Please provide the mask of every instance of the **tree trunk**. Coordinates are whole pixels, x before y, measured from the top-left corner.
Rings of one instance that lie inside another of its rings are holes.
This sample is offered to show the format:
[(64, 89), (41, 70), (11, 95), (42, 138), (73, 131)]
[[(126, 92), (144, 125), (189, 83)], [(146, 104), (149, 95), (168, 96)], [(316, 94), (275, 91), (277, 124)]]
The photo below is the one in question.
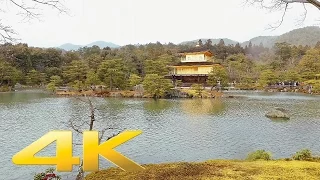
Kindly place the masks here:
[(89, 100), (90, 110), (91, 112), (90, 119), (91, 117), (89, 130), (92, 131), (93, 129), (93, 125), (95, 120), (95, 116), (94, 111), (95, 110), (93, 105), (91, 101), (92, 100)]
[[(88, 103), (89, 101), (91, 115), (90, 116), (91, 120), (90, 118), (89, 130), (92, 131), (93, 129), (93, 127), (95, 119), (95, 113), (94, 115), (95, 111), (94, 113), (95, 110), (93, 105), (90, 99), (88, 99)], [(84, 178), (84, 172), (82, 166), (83, 168), (83, 160), (82, 160), (80, 165), (79, 168), (78, 173), (75, 180), (83, 180)]]
[(83, 161), (82, 159), (80, 166), (79, 167), (79, 171), (77, 175), (75, 180), (83, 180), (84, 178), (84, 172), (82, 167), (83, 165)]
[(112, 75), (110, 75), (110, 91), (112, 91)]

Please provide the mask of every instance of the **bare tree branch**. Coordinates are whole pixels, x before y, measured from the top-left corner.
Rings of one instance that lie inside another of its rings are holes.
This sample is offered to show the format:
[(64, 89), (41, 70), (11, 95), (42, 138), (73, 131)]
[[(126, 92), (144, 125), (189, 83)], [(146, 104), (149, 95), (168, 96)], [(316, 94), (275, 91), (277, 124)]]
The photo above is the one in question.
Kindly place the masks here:
[(42, 15), (38, 12), (37, 11), (41, 9), (37, 7), (39, 6), (42, 7), (50, 7), (56, 10), (60, 13), (67, 13), (68, 10), (66, 8), (60, 1), (61, 0), (28, 0), (28, 3), (24, 3), (24, 1), (20, 2), (20, 3), (15, 0), (9, 0), (9, 2), (10, 2), (23, 12), (22, 14), (26, 15), (26, 17), (31, 18), (38, 18), (38, 16)]
[(270, 29), (273, 29), (274, 30), (280, 27), (282, 24), (284, 20), (284, 18), (286, 14), (288, 7), (288, 3), (287, 3), (284, 10), (283, 14), (281, 18), (281, 20), (277, 26), (271, 26), (270, 24)]
[[(79, 121), (75, 123), (75, 120), (71, 119), (69, 120), (69, 124), (71, 128), (75, 130), (76, 132), (81, 133), (83, 132), (83, 129), (87, 129), (83, 127), (85, 124), (89, 126), (88, 129), (89, 131), (93, 130), (94, 124), (94, 123), (96, 120), (95, 114), (95, 110), (97, 110), (97, 108), (95, 108), (92, 102), (89, 97), (85, 97), (87, 98), (85, 99), (79, 97), (76, 97), (76, 99), (89, 105), (90, 114), (89, 117), (90, 117), (90, 121)], [(107, 130), (112, 130), (116, 129), (112, 127), (108, 127), (101, 130), (99, 130), (100, 135), (100, 139), (102, 139), (104, 134)]]
[(79, 166), (78, 173), (75, 180), (83, 180), (84, 178), (83, 164), (83, 160), (81, 160), (81, 164)]
[(1, 23), (1, 19), (0, 22), (0, 43), (13, 42), (17, 40), (17, 39), (12, 36), (16, 35), (15, 31), (13, 30), (11, 26), (7, 26)]
[(318, 0), (307, 0), (308, 2), (316, 7), (320, 10), (320, 1)]
[(78, 133), (83, 134), (83, 132), (84, 131), (80, 130), (79, 126), (74, 125), (73, 120), (70, 120), (69, 123), (70, 123), (70, 127), (75, 131)]
[(90, 125), (89, 130), (92, 131), (95, 119), (95, 109), (93, 105), (91, 100), (88, 98), (88, 103), (89, 101), (91, 115), (90, 116), (91, 120), (90, 121)]
[[(87, 120), (79, 124), (81, 125), (76, 125), (74, 124), (74, 120), (69, 120), (71, 128), (77, 132), (82, 134), (83, 130), (80, 130), (83, 128), (84, 124), (87, 124), (89, 125), (89, 131), (92, 131), (93, 129), (94, 123), (96, 122), (95, 111), (96, 109), (93, 104), (89, 97), (86, 97), (86, 100), (82, 99), (83, 98), (76, 97), (76, 99), (89, 105), (90, 109), (90, 120), (88, 124), (87, 122)], [(82, 160), (80, 165), (79, 166), (78, 173), (76, 177), (76, 180), (83, 180), (84, 178), (83, 164), (83, 160)], [(105, 128), (100, 131), (99, 132), (99, 143), (101, 142), (104, 136), (106, 131), (108, 130), (115, 129), (111, 127), (107, 128)], [(120, 131), (116, 134), (111, 135), (113, 136), (107, 137), (107, 140), (119, 134), (122, 131)], [(76, 145), (80, 145), (82, 144), (78, 144)]]
[[(320, 1), (318, 0), (268, 0), (246, 0), (246, 3), (248, 3), (252, 5), (255, 4), (259, 4), (264, 8), (280, 8), (282, 6), (283, 8), (283, 5), (297, 3), (306, 4), (310, 4), (314, 6), (320, 10)], [(270, 5), (265, 5), (267, 4), (272, 4)]]
[(79, 146), (83, 146), (83, 144), (81, 143), (73, 143), (73, 145)]
[(309, 4), (312, 5), (320, 10), (320, 1), (318, 0), (246, 0), (245, 4), (254, 5), (256, 4), (262, 8), (271, 11), (284, 11), (280, 21), (278, 24), (279, 25), (274, 26), (268, 25), (271, 27), (268, 29), (276, 29), (281, 26), (284, 20), (284, 18), (289, 7), (289, 4), (302, 4), (302, 5), (304, 8), (304, 14), (302, 15), (302, 19), (298, 21), (298, 24), (302, 25), (307, 16), (307, 9), (305, 5), (305, 4)]
[(13, 0), (9, 0), (12, 4), (16, 6), (23, 11), (25, 12), (23, 13), (18, 13), (26, 16), (25, 18), (37, 18), (37, 16), (41, 15), (39, 14), (38, 14), (32, 11), (36, 9), (33, 7), (27, 6), (23, 3), (24, 4), (19, 4), (15, 1)]
[(306, 7), (304, 2), (303, 4), (304, 10), (305, 10), (301, 16), (302, 17), (298, 20), (297, 25), (299, 26), (303, 25), (303, 24), (306, 19), (308, 12), (307, 8)]
[[(103, 138), (106, 131), (109, 130), (113, 130), (116, 128), (106, 128), (102, 130), (98, 133), (100, 134), (99, 139), (99, 144), (101, 142)], [(107, 141), (108, 140), (115, 136), (119, 134), (123, 131), (124, 131), (123, 129), (122, 131), (118, 131), (118, 133), (111, 136), (107, 137)]]
[[(35, 19), (39, 19), (39, 18), (42, 13), (39, 12), (40, 8), (43, 7), (50, 7), (56, 10), (60, 13), (64, 13), (67, 14), (68, 10), (61, 2), (61, 0), (5, 0), (8, 4), (12, 4), (13, 6), (17, 8), (18, 13), (16, 14), (24, 16), (24, 19), (29, 19), (27, 20)], [(19, 39), (12, 37), (17, 34), (13, 29), (11, 26), (5, 25), (0, 22), (0, 43), (13, 42), (14, 42)], [(4, 9), (1, 4), (0, 12), (2, 13), (6, 13), (5, 9)], [(2, 4), (4, 3), (3, 1)]]

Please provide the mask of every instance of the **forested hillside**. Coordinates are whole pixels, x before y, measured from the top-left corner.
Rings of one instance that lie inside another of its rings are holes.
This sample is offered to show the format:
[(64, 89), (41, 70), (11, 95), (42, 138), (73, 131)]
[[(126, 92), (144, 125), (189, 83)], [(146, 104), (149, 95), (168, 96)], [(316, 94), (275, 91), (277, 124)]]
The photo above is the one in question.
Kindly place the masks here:
[(246, 47), (244, 46), (248, 46), (250, 42), (254, 45), (260, 45), (262, 43), (265, 47), (272, 48), (272, 45), (273, 47), (275, 43), (278, 37), (279, 36), (261, 36), (253, 38), (248, 41), (242, 43), (241, 46)]
[(307, 46), (312, 46), (316, 45), (317, 42), (320, 41), (320, 27), (314, 26), (312, 27), (307, 27), (293, 30), (280, 36), (276, 39), (276, 42), (287, 42), (287, 43), (299, 46), (300, 45), (304, 46), (309, 45)]
[[(263, 36), (255, 37), (249, 40), (242, 43), (241, 44), (242, 47), (248, 46), (250, 42), (254, 45), (260, 45), (261, 43), (265, 46), (263, 47), (272, 48), (278, 41), (278, 43), (285, 42), (294, 45), (298, 46), (300, 45), (304, 46), (308, 45), (309, 46), (314, 46), (319, 40), (320, 42), (320, 27), (316, 26), (310, 26), (312, 27), (307, 27), (293, 30), (279, 36)], [(186, 41), (181, 43), (181, 44), (186, 45), (193, 45), (193, 46), (197, 44), (198, 40), (194, 40), (192, 41)], [(224, 40), (226, 45), (230, 44), (234, 45), (239, 42), (237, 42), (233, 40), (225, 38), (222, 39)], [(214, 39), (212, 40), (213, 44), (218, 44), (220, 39)], [(202, 39), (203, 43), (209, 39)]]
[(298, 46), (300, 45), (304, 46), (309, 45), (307, 46), (312, 46), (316, 45), (317, 42), (320, 41), (320, 27), (314, 26), (310, 26), (312, 27), (307, 27), (293, 30), (289, 32), (279, 36), (262, 36), (254, 38), (246, 42), (242, 43), (243, 47), (249, 44), (249, 42), (250, 42), (255, 45), (259, 45), (261, 42), (266, 47), (270, 48), (274, 46), (278, 41), (278, 43), (285, 42), (294, 45)]
[[(168, 74), (170, 70), (168, 66), (179, 62), (178, 52), (194, 50), (198, 51), (203, 50), (211, 50), (215, 55), (215, 61), (222, 64), (227, 75), (224, 80), (227, 82), (236, 82), (244, 86), (249, 86), (258, 85), (263, 86), (281, 81), (293, 81), (306, 82), (309, 84), (314, 84), (315, 90), (320, 90), (319, 84), (320, 68), (320, 41), (315, 47), (305, 46), (296, 46), (285, 43), (278, 43), (271, 49), (265, 48), (262, 44), (258, 46), (250, 44), (243, 49), (239, 43), (235, 45), (228, 45), (222, 40), (217, 44), (213, 44), (210, 40), (203, 42), (199, 40), (200, 47), (196, 47), (184, 45), (153, 43), (138, 46), (130, 45), (124, 46), (116, 49), (106, 48), (101, 49), (97, 46), (89, 47), (83, 47), (76, 51), (64, 51), (53, 48), (42, 48), (30, 47), (26, 44), (19, 44), (15, 45), (9, 44), (0, 45), (0, 86), (2, 91), (8, 90), (17, 83), (30, 86), (47, 86), (47, 88), (54, 91), (56, 87), (63, 85), (67, 85), (79, 90), (88, 88), (92, 85), (104, 85), (111, 89), (116, 88), (122, 90), (129, 89), (138, 84), (142, 83), (148, 87), (152, 87), (155, 84), (162, 88), (160, 92), (165, 92), (170, 86), (170, 80), (164, 79), (164, 75)], [(219, 77), (219, 73), (213, 72), (214, 76)], [(219, 72), (223, 72), (219, 68)]]

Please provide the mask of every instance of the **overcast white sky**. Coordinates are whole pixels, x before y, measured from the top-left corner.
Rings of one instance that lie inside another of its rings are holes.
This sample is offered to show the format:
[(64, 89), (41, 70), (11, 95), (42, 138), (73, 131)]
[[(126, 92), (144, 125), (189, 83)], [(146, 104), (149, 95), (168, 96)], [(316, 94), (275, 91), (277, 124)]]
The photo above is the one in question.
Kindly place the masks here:
[(85, 0), (65, 0), (64, 3), (69, 9), (69, 15), (60, 15), (58, 12), (51, 9), (45, 9), (41, 21), (35, 20), (28, 22), (24, 22), (22, 17), (17, 15), (16, 9), (7, 2), (0, 1), (2, 8), (7, 10), (7, 13), (0, 13), (0, 17), (4, 23), (11, 25), (17, 31), (22, 42), (25, 42), (32, 46), (47, 47), (52, 47), (67, 43), (83, 45), (99, 40), (112, 42), (120, 45), (141, 43), (142, 44), (159, 41), (163, 43), (171, 42), (175, 43), (202, 38), (228, 38), (242, 42), (257, 36), (270, 35), (278, 35), (289, 31), (296, 28), (313, 25), (319, 26), (320, 21), (320, 11), (312, 6), (307, 4), (308, 16), (303, 26), (297, 26), (296, 23), (303, 13), (305, 9), (300, 5), (292, 5), (285, 18), (285, 21), (282, 26), (274, 31), (267, 30), (268, 25), (279, 21), (281, 16), (281, 12), (269, 13), (268, 11), (253, 7), (244, 5), (244, 0), (178, 0)]

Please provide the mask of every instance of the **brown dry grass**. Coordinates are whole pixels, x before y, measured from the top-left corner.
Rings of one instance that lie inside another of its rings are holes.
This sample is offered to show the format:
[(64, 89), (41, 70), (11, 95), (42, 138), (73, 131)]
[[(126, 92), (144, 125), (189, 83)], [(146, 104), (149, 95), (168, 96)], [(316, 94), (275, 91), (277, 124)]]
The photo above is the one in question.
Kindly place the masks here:
[(314, 162), (292, 161), (284, 161), (280, 160), (274, 161), (237, 161), (215, 160), (213, 161), (208, 161), (201, 163), (176, 163), (152, 165), (143, 165), (145, 170), (138, 172), (125, 172), (117, 168), (112, 168), (92, 173), (86, 176), (85, 180), (160, 180), (232, 180), (304, 180), (320, 180), (320, 163)]

